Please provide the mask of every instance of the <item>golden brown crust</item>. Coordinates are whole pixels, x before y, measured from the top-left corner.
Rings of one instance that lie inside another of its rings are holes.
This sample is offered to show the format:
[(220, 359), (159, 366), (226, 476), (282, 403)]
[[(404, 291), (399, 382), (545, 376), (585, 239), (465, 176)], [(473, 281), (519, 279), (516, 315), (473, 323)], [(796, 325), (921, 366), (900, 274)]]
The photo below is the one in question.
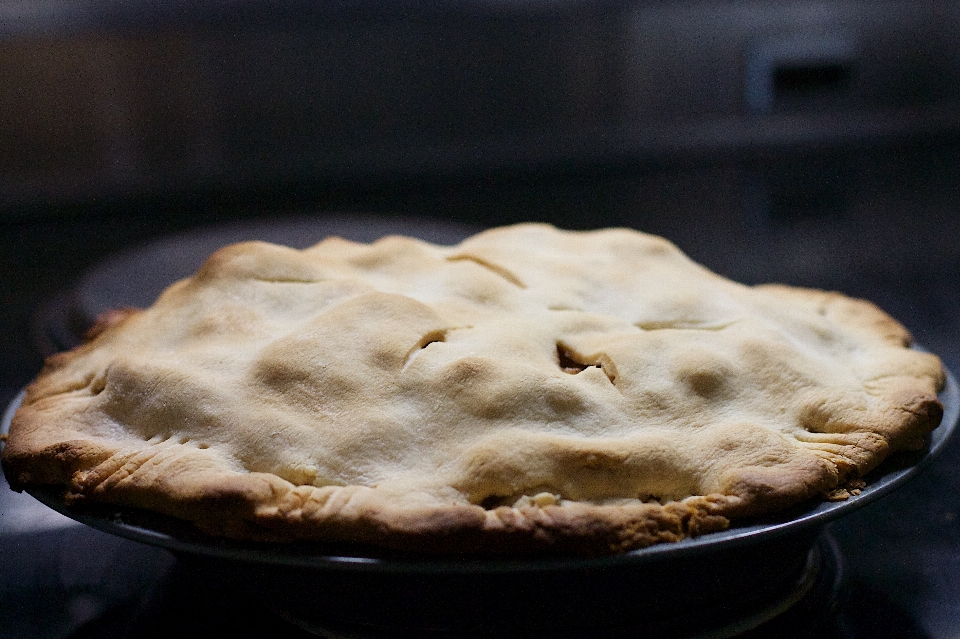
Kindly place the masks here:
[(70, 503), (93, 501), (145, 508), (188, 520), (208, 533), (242, 539), (352, 541), (409, 551), (448, 554), (617, 553), (725, 528), (731, 519), (776, 512), (816, 496), (839, 498), (892, 451), (918, 447), (943, 416), (936, 394), (945, 380), (938, 358), (910, 349), (908, 332), (874, 305), (837, 294), (779, 286), (743, 287), (698, 267), (664, 239), (618, 228), (578, 234), (533, 224), (490, 230), (451, 248), (389, 237), (369, 246), (332, 238), (304, 251), (259, 243), (238, 244), (216, 252), (194, 277), (175, 284), (149, 309), (107, 317), (89, 343), (50, 359), (15, 415), (1, 461), (11, 486), (63, 485)]

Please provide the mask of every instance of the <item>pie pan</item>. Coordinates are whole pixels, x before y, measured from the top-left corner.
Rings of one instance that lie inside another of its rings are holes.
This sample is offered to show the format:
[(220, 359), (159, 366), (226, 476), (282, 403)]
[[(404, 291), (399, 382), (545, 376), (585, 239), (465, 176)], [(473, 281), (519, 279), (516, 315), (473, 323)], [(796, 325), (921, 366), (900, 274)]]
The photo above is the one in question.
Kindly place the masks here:
[[(940, 399), (944, 407), (943, 419), (923, 452), (893, 455), (865, 478), (867, 484), (860, 494), (843, 501), (809, 504), (778, 516), (734, 525), (729, 530), (607, 557), (587, 558), (477, 559), (466, 557), (440, 559), (394, 555), (367, 548), (300, 544), (262, 545), (207, 538), (189, 524), (167, 517), (114, 506), (67, 508), (57, 487), (29, 489), (31, 495), (58, 512), (101, 531), (166, 549), (252, 602), (307, 629), (333, 637), (472, 637), (493, 634), (500, 636), (617, 636), (620, 628), (630, 636), (730, 637), (760, 625), (785, 611), (815, 587), (830, 550), (821, 537), (826, 524), (877, 501), (920, 473), (943, 449), (955, 429), (960, 411), (960, 389), (949, 370)], [(8, 406), (1, 426), (5, 433), (22, 394)]]

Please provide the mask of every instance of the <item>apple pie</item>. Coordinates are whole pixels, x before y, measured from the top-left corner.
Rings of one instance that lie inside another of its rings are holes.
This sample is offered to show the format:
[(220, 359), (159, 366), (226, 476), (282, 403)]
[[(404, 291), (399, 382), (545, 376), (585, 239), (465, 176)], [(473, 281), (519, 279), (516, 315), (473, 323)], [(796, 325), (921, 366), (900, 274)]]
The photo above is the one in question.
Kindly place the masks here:
[(144, 509), (192, 522), (207, 534), (245, 540), (351, 542), (415, 553), (492, 555), (616, 553), (724, 529), (737, 521), (855, 492), (863, 477), (893, 451), (920, 449), (943, 415), (937, 396), (946, 376), (938, 357), (911, 348), (908, 330), (870, 303), (834, 293), (776, 285), (742, 286), (700, 267), (665, 239), (622, 228), (571, 233), (539, 223), (487, 230), (454, 246), (440, 246), (396, 235), (366, 245), (331, 237), (304, 251), (258, 242), (231, 245), (214, 253), (196, 274), (169, 287), (149, 309), (114, 312), (82, 346), (49, 359), (14, 417), (2, 456), (3, 470), (15, 491), (39, 485), (61, 485), (68, 504), (102, 503)]

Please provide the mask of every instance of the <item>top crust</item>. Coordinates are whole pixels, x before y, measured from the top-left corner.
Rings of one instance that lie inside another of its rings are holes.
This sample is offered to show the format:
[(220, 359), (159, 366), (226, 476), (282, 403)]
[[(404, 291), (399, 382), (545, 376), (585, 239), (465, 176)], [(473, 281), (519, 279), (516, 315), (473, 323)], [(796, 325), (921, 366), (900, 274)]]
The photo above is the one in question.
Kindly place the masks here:
[(12, 487), (63, 484), (70, 502), (95, 501), (146, 508), (191, 521), (208, 533), (243, 539), (349, 541), (418, 552), (498, 554), (618, 552), (721, 529), (732, 519), (768, 513), (850, 486), (894, 450), (918, 448), (943, 415), (936, 394), (945, 381), (942, 364), (932, 355), (911, 350), (908, 331), (872, 304), (833, 293), (776, 286), (743, 287), (697, 266), (666, 240), (626, 229), (568, 233), (546, 225), (527, 224), (490, 230), (449, 248), (395, 236), (365, 246), (333, 237), (303, 251), (262, 243), (232, 245), (214, 253), (196, 275), (171, 286), (149, 310), (115, 313), (86, 345), (50, 359), (14, 418), (1, 462)]

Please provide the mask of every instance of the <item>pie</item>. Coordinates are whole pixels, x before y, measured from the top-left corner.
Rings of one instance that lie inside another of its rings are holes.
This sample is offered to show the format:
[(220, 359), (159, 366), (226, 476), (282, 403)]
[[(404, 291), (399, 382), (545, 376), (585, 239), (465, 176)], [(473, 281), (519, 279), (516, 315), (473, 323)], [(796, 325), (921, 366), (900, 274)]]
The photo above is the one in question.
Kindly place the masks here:
[(145, 509), (189, 521), (210, 535), (257, 541), (352, 542), (413, 553), (498, 555), (615, 553), (725, 529), (732, 523), (855, 492), (865, 474), (894, 451), (921, 449), (943, 415), (937, 395), (946, 377), (938, 357), (911, 348), (908, 330), (870, 303), (834, 293), (776, 285), (744, 286), (707, 271), (662, 238), (622, 228), (571, 233), (536, 223), (487, 230), (451, 247), (394, 235), (366, 245), (331, 237), (303, 251), (265, 243), (241, 243), (217, 250), (194, 276), (171, 285), (149, 309), (115, 312), (83, 346), (50, 358), (14, 416), (1, 460), (12, 488), (60, 485), (69, 504), (103, 503)]

